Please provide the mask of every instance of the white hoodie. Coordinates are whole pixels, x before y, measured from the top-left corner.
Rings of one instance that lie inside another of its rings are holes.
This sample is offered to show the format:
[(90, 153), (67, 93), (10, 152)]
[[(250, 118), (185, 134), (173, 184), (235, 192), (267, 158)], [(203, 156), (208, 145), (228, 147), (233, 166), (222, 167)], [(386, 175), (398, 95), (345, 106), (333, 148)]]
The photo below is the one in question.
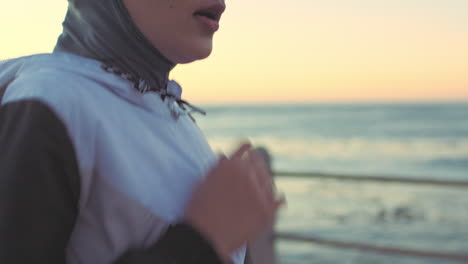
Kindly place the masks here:
[[(11, 60), (0, 63), (0, 92), (5, 89), (1, 103), (2, 107), (14, 104), (26, 104), (31, 102), (49, 110), (65, 128), (63, 137), (69, 138), (72, 148), (63, 147), (64, 154), (73, 151), (69, 157), (75, 157), (79, 186), (78, 212), (66, 250), (67, 263), (112, 263), (128, 250), (148, 248), (158, 240), (170, 224), (180, 221), (194, 187), (200, 182), (217, 159), (200, 130), (187, 114), (168, 98), (163, 101), (157, 92), (139, 93), (130, 82), (102, 70), (100, 62), (67, 53), (57, 53), (38, 55)], [(239, 264), (244, 262), (245, 249), (233, 254), (234, 263)], [(180, 94), (180, 86), (171, 80), (168, 89)], [(174, 118), (174, 113), (181, 114), (180, 118)]]

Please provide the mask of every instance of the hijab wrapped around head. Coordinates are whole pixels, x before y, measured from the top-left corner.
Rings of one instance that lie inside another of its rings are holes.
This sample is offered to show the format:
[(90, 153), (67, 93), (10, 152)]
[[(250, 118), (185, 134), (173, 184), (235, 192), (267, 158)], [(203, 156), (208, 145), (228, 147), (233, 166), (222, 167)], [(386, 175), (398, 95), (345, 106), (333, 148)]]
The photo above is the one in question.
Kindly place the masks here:
[[(66, 17), (63, 23), (63, 32), (58, 40), (55, 51), (67, 52), (100, 61), (107, 67), (117, 68), (119, 72), (131, 76), (130, 80), (136, 81), (135, 86), (142, 92), (149, 90), (159, 91), (166, 88), (170, 71), (175, 65), (166, 58), (150, 43), (133, 22), (122, 0), (69, 0), (69, 5)], [(142, 81), (146, 84), (143, 89), (138, 83)]]

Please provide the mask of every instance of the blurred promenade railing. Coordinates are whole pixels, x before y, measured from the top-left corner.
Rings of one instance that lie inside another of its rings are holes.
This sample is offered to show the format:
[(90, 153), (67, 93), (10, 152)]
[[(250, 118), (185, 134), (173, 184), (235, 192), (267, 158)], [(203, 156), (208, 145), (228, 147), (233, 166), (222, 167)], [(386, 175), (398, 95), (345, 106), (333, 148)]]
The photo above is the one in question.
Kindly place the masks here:
[[(405, 248), (388, 247), (348, 241), (333, 240), (284, 232), (275, 232), (273, 224), (270, 229), (260, 235), (259, 239), (255, 242), (251, 244), (250, 258), (253, 264), (278, 264), (274, 248), (276, 239), (298, 242), (312, 243), (318, 245), (337, 248), (389, 255), (397, 255), (418, 258), (427, 258), (460, 263), (468, 263), (468, 254), (464, 254), (425, 250), (417, 250)], [(403, 184), (432, 185), (432, 186), (456, 188), (468, 188), (468, 181), (455, 181), (415, 178), (389, 177), (379, 177), (335, 174), (315, 173), (291, 172), (284, 172), (278, 171), (271, 174), (276, 177), (290, 177), (316, 179), (361, 182), (372, 182), (383, 183), (387, 182)], [(271, 157), (266, 149), (260, 147), (258, 150), (262, 153), (271, 168)]]
[(417, 178), (390, 177), (383, 176), (381, 177), (368, 176), (348, 175), (317, 173), (291, 172), (283, 172), (274, 172), (274, 176), (285, 177), (307, 178), (312, 179), (320, 179), (348, 181), (359, 182), (386, 182), (407, 184), (428, 185), (442, 186), (462, 188), (468, 188), (468, 181), (444, 180)]

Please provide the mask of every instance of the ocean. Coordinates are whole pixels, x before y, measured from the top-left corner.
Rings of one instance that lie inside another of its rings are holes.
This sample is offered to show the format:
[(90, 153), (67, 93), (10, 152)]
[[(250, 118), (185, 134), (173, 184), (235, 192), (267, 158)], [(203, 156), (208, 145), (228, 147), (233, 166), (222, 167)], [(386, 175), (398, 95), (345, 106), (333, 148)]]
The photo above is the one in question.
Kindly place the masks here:
[[(244, 139), (249, 139), (254, 145), (266, 147), (273, 157), (273, 167), (274, 171), (325, 173), (361, 176), (424, 178), (446, 180), (468, 180), (468, 103), (367, 104), (324, 104), (210, 105), (203, 108), (209, 113), (206, 117), (196, 116), (197, 122), (215, 151), (229, 153)], [(380, 183), (348, 182), (302, 178), (289, 178), (278, 176), (275, 181), (279, 190), (285, 194), (288, 202), (287, 206), (279, 212), (276, 230), (327, 239), (430, 251), (468, 254), (468, 189), (437, 186), (410, 185), (397, 183)], [(337, 249), (307, 243), (277, 241), (277, 252), (281, 263), (344, 263), (348, 264), (387, 263), (453, 263), (448, 261), (381, 255), (353, 250)]]

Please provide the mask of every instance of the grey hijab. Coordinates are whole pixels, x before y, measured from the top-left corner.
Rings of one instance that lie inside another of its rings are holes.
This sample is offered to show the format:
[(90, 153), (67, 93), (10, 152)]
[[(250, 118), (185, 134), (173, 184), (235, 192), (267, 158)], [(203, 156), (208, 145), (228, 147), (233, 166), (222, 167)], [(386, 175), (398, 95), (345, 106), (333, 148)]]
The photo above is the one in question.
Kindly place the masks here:
[(123, 75), (134, 83), (136, 88), (143, 92), (150, 90), (160, 91), (166, 89), (168, 82), (168, 76), (170, 71), (175, 65), (167, 59), (146, 39), (133, 22), (122, 0), (69, 0), (68, 11), (63, 26), (63, 32), (58, 40), (55, 50), (71, 53), (103, 62), (103, 68), (112, 72)]

